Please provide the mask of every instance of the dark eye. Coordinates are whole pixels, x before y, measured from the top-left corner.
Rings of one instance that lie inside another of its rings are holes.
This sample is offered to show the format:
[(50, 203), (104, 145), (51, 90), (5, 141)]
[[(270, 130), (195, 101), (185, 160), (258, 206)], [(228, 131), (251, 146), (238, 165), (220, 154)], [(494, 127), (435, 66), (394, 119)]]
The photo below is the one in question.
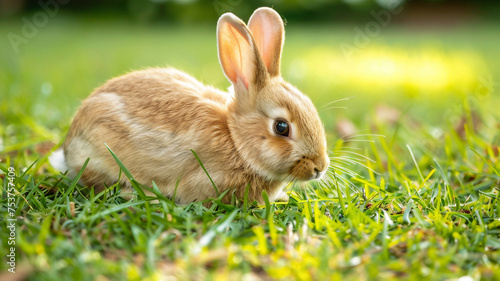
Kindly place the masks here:
[(278, 135), (286, 137), (289, 137), (290, 127), (290, 126), (286, 121), (282, 120), (276, 120), (274, 124), (274, 132)]

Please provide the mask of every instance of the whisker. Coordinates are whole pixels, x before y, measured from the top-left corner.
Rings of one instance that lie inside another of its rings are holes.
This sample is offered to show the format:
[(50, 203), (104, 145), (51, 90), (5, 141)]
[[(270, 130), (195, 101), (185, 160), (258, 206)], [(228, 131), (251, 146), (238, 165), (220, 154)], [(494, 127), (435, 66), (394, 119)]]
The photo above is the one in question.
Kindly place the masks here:
[(385, 135), (375, 134), (365, 133), (367, 134), (360, 134), (358, 133), (366, 131), (369, 129), (361, 129), (363, 130), (358, 130), (352, 133), (342, 137), (343, 138), (349, 138), (366, 136), (375, 137), (385, 137)]
[[(334, 158), (330, 158), (330, 162), (334, 163), (338, 163), (346, 165), (351, 167), (354, 166), (358, 166), (367, 167), (368, 165), (369, 164), (364, 161), (355, 159), (342, 158), (332, 157)], [(373, 164), (373, 161), (372, 162)]]
[(362, 150), (362, 148), (349, 146), (343, 146), (343, 147), (335, 149), (334, 151), (329, 151), (329, 154), (337, 153), (342, 152), (345, 150), (349, 149), (354, 150)]
[(375, 141), (376, 140), (370, 139), (360, 139), (366, 137), (371, 137), (367, 135), (356, 135), (354, 136), (345, 136), (340, 139), (344, 142), (369, 142), (374, 143)]
[(333, 166), (339, 171), (343, 172), (344, 174), (348, 174), (352, 176), (356, 176), (359, 175), (355, 172), (351, 170), (344, 167), (342, 167), (337, 165)]
[(353, 191), (355, 192), (359, 190), (355, 190), (357, 189), (357, 186), (352, 183), (352, 182), (345, 178), (341, 176), (337, 177), (339, 179), (345, 184), (347, 184), (343, 187), (348, 187)]
[(294, 185), (295, 185), (296, 181), (296, 179), (293, 179), (286, 187), (285, 185), (284, 191), (287, 192), (292, 190)]
[(322, 112), (327, 110), (336, 109), (343, 109), (347, 110), (349, 108), (345, 107), (326, 107), (328, 108), (320, 109), (319, 113), (320, 112)]
[[(351, 157), (347, 156), (333, 156), (335, 157), (330, 157), (330, 160), (341, 161), (347, 162), (350, 163), (364, 163), (366, 159), (367, 160), (371, 160), (372, 159), (367, 159)], [(373, 162), (375, 161), (370, 161)]]
[(343, 101), (347, 101), (355, 96), (351, 96), (351, 97), (344, 98), (332, 101), (327, 103), (320, 108), (319, 112), (323, 111), (327, 107), (335, 103)]
[[(362, 166), (359, 164), (354, 164), (348, 163), (350, 164), (341, 165), (337, 164), (333, 165), (337, 170), (338, 171), (343, 171), (341, 172), (350, 171), (350, 173), (356, 173), (356, 174), (358, 173), (354, 171), (350, 168), (353, 166)], [(341, 163), (339, 164), (343, 164), (345, 163)]]
[[(354, 184), (348, 179), (344, 176), (340, 174), (336, 173), (333, 169), (331, 171), (330, 169), (327, 173), (330, 178), (331, 179), (335, 181), (335, 183), (344, 188), (348, 187), (355, 192), (357, 192), (358, 187)], [(360, 175), (356, 173), (356, 176), (360, 176)]]
[(364, 140), (350, 139), (346, 139), (346, 141), (353, 142), (364, 142), (375, 143), (375, 141), (373, 140)]
[(334, 158), (331, 160), (335, 163), (341, 163), (346, 164), (349, 166), (355, 166), (359, 165), (364, 167), (365, 165), (366, 167), (366, 162), (362, 160), (353, 159), (347, 158)]
[(350, 151), (335, 151), (339, 153), (338, 154), (346, 152), (344, 153), (348, 154), (352, 154), (360, 157), (366, 160), (368, 160), (375, 163), (375, 161), (368, 157), (359, 153), (354, 152)]
[[(344, 142), (358, 142), (375, 143), (377, 137), (385, 137), (384, 135), (376, 134), (371, 134), (366, 129), (357, 131), (351, 134), (344, 136), (337, 140), (335, 149), (326, 151), (330, 160), (330, 164), (326, 171), (325, 176), (321, 179), (314, 181), (303, 182), (293, 178), (290, 173), (286, 178), (292, 182), (286, 186), (285, 190), (289, 190), (300, 183), (300, 195), (309, 198), (322, 198), (331, 194), (344, 197), (348, 194), (352, 194), (352, 196), (359, 196), (363, 189), (359, 182), (352, 182), (351, 178), (364, 178), (367, 171), (379, 175), (372, 167), (371, 163), (377, 163), (376, 161), (363, 154), (365, 149), (356, 145), (350, 145), (342, 143)], [(330, 104), (337, 102), (334, 101), (323, 106), (321, 110), (327, 110)], [(330, 107), (333, 108), (345, 108), (343, 107)]]
[[(385, 135), (377, 134), (355, 134), (357, 135), (352, 134), (347, 136), (352, 137), (363, 137), (361, 136), (365, 137), (363, 136), (378, 137), (385, 137)], [(358, 132), (363, 131), (365, 130), (359, 130), (361, 131), (356, 131)]]
[(335, 158), (330, 158), (331, 162), (333, 162), (347, 165), (351, 166), (354, 165), (355, 165), (359, 162), (356, 162), (340, 158), (339, 158), (333, 157)]
[(367, 166), (367, 165), (360, 162), (351, 162), (351, 164), (355, 165), (359, 165), (367, 169), (375, 174), (380, 175), (381, 175), (381, 174), (377, 172), (373, 169)]
[(295, 183), (296, 179), (292, 176), (292, 171), (291, 171), (285, 176), (284, 181), (286, 181)]

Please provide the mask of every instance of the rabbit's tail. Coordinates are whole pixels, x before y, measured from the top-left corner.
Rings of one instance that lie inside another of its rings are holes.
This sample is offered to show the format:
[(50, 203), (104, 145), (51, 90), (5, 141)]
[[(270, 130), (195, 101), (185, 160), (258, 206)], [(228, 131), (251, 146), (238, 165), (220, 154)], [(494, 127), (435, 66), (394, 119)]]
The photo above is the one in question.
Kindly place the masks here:
[(49, 156), (49, 161), (52, 166), (59, 171), (63, 173), (66, 173), (64, 172), (68, 171), (68, 167), (66, 163), (65, 158), (64, 152), (62, 148), (60, 148), (55, 151)]

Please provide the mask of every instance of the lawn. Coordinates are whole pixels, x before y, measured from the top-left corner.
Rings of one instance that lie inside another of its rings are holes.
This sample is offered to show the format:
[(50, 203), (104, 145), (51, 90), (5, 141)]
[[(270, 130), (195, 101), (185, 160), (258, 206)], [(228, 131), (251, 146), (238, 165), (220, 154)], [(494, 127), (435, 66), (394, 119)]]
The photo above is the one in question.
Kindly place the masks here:
[[(289, 22), (283, 57), (283, 76), (312, 98), (325, 124), (335, 172), (328, 184), (306, 183), (290, 186), (290, 201), (286, 203), (267, 202), (262, 206), (246, 200), (227, 205), (214, 198), (210, 207), (199, 202), (181, 206), (159, 194), (149, 198), (136, 191), (131, 199), (120, 197), (119, 185), (98, 194), (53, 169), (47, 162), (48, 153), (60, 144), (81, 101), (94, 89), (111, 77), (150, 66), (174, 66), (187, 72), (205, 83), (222, 88), (228, 87), (217, 60), (215, 40), (215, 26), (170, 26), (162, 24), (145, 25), (112, 17), (106, 19), (60, 15), (49, 22), (15, 52), (6, 37), (9, 32), (22, 33), (22, 20), (0, 21), (0, 177), (1, 193), (0, 280), (292, 280), (458, 280), (500, 280), (500, 118), (498, 89), (500, 82), (499, 24), (486, 22), (432, 30), (409, 27), (388, 26), (365, 44), (347, 52), (343, 46), (355, 44), (356, 27), (364, 28), (364, 23), (312, 26)], [(11, 247), (15, 255), (15, 274), (9, 272), (12, 253)]]

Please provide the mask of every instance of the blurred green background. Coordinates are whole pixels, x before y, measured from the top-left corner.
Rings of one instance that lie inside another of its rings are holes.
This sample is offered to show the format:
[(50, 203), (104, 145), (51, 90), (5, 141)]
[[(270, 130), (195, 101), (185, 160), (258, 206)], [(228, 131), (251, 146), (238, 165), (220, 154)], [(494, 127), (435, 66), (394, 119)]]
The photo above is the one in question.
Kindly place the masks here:
[[(317, 280), (345, 275), (344, 280), (416, 280), (455, 280), (498, 280), (498, 206), (500, 138), (500, 96), (500, 1), (296, 0), (266, 1), (220, 0), (201, 1), (121, 0), (44, 0), (22, 1), (0, 0), (0, 167), (14, 166), (19, 174), (21, 196), (17, 197), (18, 214), (24, 218), (18, 234), (20, 260), (26, 259), (31, 280), (82, 279), (116, 274), (116, 279), (146, 280), (143, 275), (169, 269), (191, 277), (206, 270), (222, 273), (213, 280), (239, 280), (224, 275), (229, 270), (287, 279), (294, 275), (304, 281), (310, 273)], [(327, 130), (329, 148), (334, 156), (334, 169), (341, 182), (334, 191), (331, 185), (294, 191), (290, 205), (273, 204), (273, 209), (256, 207), (243, 211), (232, 227), (219, 234), (202, 253), (208, 258), (205, 263), (192, 251), (193, 245), (230, 220), (224, 208), (202, 212), (201, 204), (172, 209), (155, 204), (132, 208), (112, 196), (100, 201), (97, 209), (92, 205), (98, 197), (86, 199), (71, 191), (75, 186), (47, 164), (47, 153), (61, 142), (81, 101), (107, 80), (130, 71), (149, 67), (170, 66), (184, 70), (203, 82), (224, 89), (230, 86), (221, 71), (216, 52), (216, 20), (222, 13), (230, 11), (246, 21), (254, 10), (261, 6), (273, 6), (286, 22), (286, 37), (282, 63), (282, 76), (312, 98)], [(143, 219), (146, 214), (161, 215), (173, 218), (150, 224)], [(290, 234), (301, 236), (291, 252), (288, 248)], [(6, 247), (8, 232), (3, 231), (2, 245)], [(79, 217), (71, 213), (70, 200)], [(236, 252), (243, 262), (235, 262)]]
[(188, 0), (166, 1), (142, 1), (136, 0), (88, 1), (78, 0), (0, 1), (0, 119), (7, 150), (47, 140), (59, 143), (81, 101), (106, 80), (132, 70), (158, 66), (172, 66), (188, 72), (203, 82), (222, 88), (230, 86), (219, 66), (216, 51), (216, 20), (220, 14), (230, 11), (247, 21), (254, 9), (261, 6), (273, 6), (286, 21), (286, 38), (282, 62), (283, 76), (313, 99), (332, 139), (370, 129), (378, 122), (395, 123), (402, 115), (410, 116), (414, 122), (427, 124), (437, 136), (443, 127), (458, 126), (468, 111), (476, 112), (487, 125), (489, 116), (497, 116), (498, 95), (496, 89), (500, 84), (500, 26), (498, 1), (410, 1), (388, 0), (366, 1), (361, 0), (339, 1), (316, 0), (262, 1), (225, 0), (205, 1)]

